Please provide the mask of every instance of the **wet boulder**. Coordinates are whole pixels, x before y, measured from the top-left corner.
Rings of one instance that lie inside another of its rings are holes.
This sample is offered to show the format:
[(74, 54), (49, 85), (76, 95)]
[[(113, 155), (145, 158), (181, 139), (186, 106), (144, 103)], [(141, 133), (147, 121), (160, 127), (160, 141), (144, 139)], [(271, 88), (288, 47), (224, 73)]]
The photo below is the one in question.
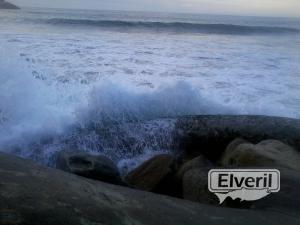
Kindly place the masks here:
[(228, 148), (225, 152), (222, 158), (221, 162), (223, 166), (248, 167), (267, 167), (278, 168), (282, 167), (296, 170), (300, 171), (300, 153), (293, 148), (279, 141), (275, 140), (265, 140), (255, 145), (250, 143), (242, 143), (238, 145), (234, 148)]
[(203, 168), (212, 167), (213, 165), (210, 161), (203, 156), (199, 156), (195, 158), (186, 162), (179, 167), (179, 169), (176, 174), (176, 178), (181, 182), (184, 175), (184, 174), (190, 170), (195, 169), (199, 169)]
[[(219, 200), (214, 194), (209, 191), (208, 186), (208, 175), (210, 170), (213, 169), (220, 168), (219, 165), (214, 164), (208, 160), (203, 156), (199, 156), (187, 162), (181, 166), (176, 175), (177, 180), (179, 185), (181, 185), (182, 189), (182, 198), (192, 201), (202, 203), (215, 205), (219, 205)], [(250, 204), (246, 203), (241, 203), (240, 201), (236, 200), (227, 199), (222, 206), (232, 207), (239, 208), (248, 208)], [(238, 139), (229, 146), (230, 148), (239, 143), (244, 143), (244, 140)]]
[(284, 168), (279, 168), (280, 174), (280, 191), (277, 193), (273, 193), (264, 198), (257, 201), (252, 202), (251, 209), (258, 210), (264, 210), (275, 211), (280, 213), (287, 214), (295, 216), (299, 215), (300, 209), (300, 197), (299, 193), (300, 183), (300, 171)]
[(97, 156), (78, 151), (62, 151), (58, 154), (57, 159), (56, 168), (63, 170), (67, 172), (71, 173), (88, 178), (114, 184), (123, 184), (119, 171), (113, 161), (108, 158), (104, 156), (99, 155)]
[(197, 169), (192, 169), (187, 171), (183, 176), (182, 181), (182, 186), (183, 198), (187, 200), (208, 204), (211, 204), (218, 205), (219, 202), (217, 197), (212, 193), (208, 190), (208, 173), (209, 169), (207, 168), (195, 168)]
[(244, 144), (250, 144), (250, 142), (244, 139), (240, 138), (237, 138), (235, 139), (231, 142), (229, 144), (226, 148), (224, 153), (223, 154), (224, 156), (235, 150), (239, 145)]
[(172, 180), (175, 172), (176, 163), (174, 157), (171, 155), (166, 154), (162, 154), (153, 157), (142, 164), (128, 174), (125, 179), (127, 183), (131, 185), (136, 188), (146, 191), (156, 192), (170, 195), (172, 191), (168, 188), (172, 188)]

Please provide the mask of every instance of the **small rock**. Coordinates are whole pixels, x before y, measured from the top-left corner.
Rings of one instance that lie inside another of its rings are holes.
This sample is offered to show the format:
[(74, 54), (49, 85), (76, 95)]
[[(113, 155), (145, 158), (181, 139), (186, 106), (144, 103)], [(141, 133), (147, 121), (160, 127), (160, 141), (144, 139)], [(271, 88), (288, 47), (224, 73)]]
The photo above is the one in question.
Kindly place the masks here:
[(116, 184), (122, 184), (122, 182), (119, 171), (115, 164), (108, 158), (104, 156), (96, 156), (90, 155), (86, 153), (77, 151), (62, 151), (58, 154), (56, 166), (59, 169), (85, 177), (109, 183)]
[(163, 181), (165, 179), (171, 174), (173, 173), (173, 168), (175, 164), (175, 160), (174, 160), (173, 156), (166, 154), (162, 154), (154, 157), (145, 162), (141, 165), (132, 171), (126, 176), (125, 180), (131, 185), (139, 189), (147, 191), (153, 191), (157, 190), (157, 189)]

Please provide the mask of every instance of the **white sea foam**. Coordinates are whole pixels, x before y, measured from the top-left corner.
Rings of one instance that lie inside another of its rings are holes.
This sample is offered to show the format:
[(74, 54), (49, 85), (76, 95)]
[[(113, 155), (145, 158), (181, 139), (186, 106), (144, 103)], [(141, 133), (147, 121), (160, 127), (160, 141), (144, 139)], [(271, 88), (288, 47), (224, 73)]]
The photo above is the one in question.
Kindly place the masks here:
[(141, 87), (129, 82), (118, 82), (112, 79), (99, 81), (87, 90), (86, 85), (80, 84), (75, 87), (71, 84), (68, 91), (56, 83), (47, 83), (31, 74), (29, 69), (21, 63), (16, 67), (8, 60), (2, 60), (3, 66), (1, 81), (1, 134), (0, 144), (2, 148), (15, 152), (25, 157), (30, 157), (48, 164), (50, 159), (59, 150), (74, 148), (90, 152), (106, 154), (117, 161), (126, 158), (137, 157), (145, 151), (150, 152), (168, 151), (168, 145), (171, 141), (170, 134), (173, 128), (173, 123), (162, 124), (155, 119), (166, 118), (171, 118), (184, 115), (233, 113), (233, 111), (202, 97), (198, 90), (185, 81), (163, 84), (155, 88), (149, 88)]

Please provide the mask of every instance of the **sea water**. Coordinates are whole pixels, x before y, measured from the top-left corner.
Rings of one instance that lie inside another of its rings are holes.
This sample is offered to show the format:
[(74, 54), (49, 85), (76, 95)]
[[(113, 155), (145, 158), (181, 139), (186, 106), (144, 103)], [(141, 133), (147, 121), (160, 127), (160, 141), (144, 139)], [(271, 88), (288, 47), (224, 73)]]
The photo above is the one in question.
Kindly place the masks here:
[[(138, 12), (31, 9), (23, 9), (19, 11), (0, 11), (0, 151), (12, 152), (48, 165), (53, 165), (56, 152), (67, 149), (82, 150), (94, 154), (104, 154), (116, 161), (122, 167), (133, 165), (156, 153), (170, 151), (171, 132), (174, 127), (172, 118), (184, 115), (219, 114), (256, 114), (300, 118), (300, 20), (291, 18), (269, 18)], [(169, 118), (169, 123), (162, 123), (159, 118)]]

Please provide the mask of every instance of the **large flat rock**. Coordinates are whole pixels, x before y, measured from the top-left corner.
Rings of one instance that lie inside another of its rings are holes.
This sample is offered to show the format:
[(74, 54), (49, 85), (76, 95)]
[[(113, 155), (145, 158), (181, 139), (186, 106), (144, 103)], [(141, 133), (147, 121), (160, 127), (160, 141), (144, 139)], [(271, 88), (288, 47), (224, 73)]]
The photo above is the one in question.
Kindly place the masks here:
[(192, 157), (201, 154), (206, 155), (209, 159), (214, 160), (220, 158), (227, 145), (236, 138), (243, 138), (251, 142), (256, 143), (268, 139), (276, 139), (292, 146), (300, 152), (300, 120), (296, 119), (283, 118), (279, 117), (257, 116), (206, 115), (202, 116), (193, 116), (178, 118), (175, 125), (174, 134), (174, 148), (184, 152)]
[(0, 224), (49, 225), (149, 225), (179, 225), (183, 224), (194, 225), (232, 224), (241, 225), (254, 225), (261, 224), (276, 225), (286, 224), (293, 225), (300, 224), (299, 217), (274, 212), (232, 209), (199, 204), (191, 202), (117, 186), (111, 185), (70, 174), (57, 170), (44, 167), (37, 165), (30, 161), (2, 153), (0, 153)]

